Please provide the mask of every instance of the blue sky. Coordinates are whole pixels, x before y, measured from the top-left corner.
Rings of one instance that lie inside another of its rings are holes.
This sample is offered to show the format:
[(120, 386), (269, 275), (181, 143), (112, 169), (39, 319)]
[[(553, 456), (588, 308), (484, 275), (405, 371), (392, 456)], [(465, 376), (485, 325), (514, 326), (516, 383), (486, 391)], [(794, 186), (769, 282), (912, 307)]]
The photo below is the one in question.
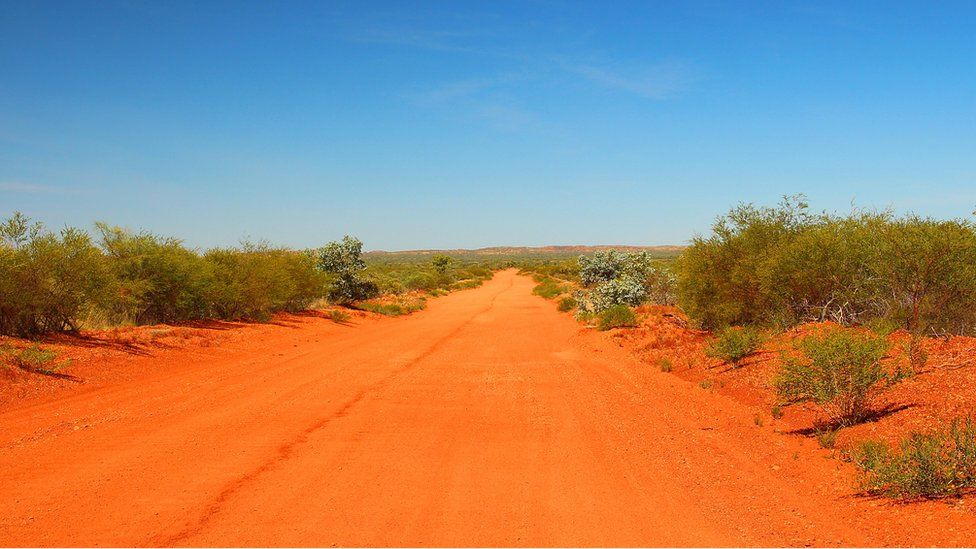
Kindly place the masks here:
[(681, 244), (737, 202), (773, 203), (783, 194), (806, 193), (816, 209), (845, 210), (852, 204), (945, 217), (968, 217), (976, 205), (976, 13), (974, 2), (457, 2), (410, 4), (403, 2), (20, 2), (5, 0), (0, 11), (0, 216), (18, 209), (52, 226), (89, 226), (96, 220), (177, 236), (194, 246), (230, 245), (248, 237), (296, 247), (315, 246), (348, 233), (361, 237), (369, 249), (565, 244)]

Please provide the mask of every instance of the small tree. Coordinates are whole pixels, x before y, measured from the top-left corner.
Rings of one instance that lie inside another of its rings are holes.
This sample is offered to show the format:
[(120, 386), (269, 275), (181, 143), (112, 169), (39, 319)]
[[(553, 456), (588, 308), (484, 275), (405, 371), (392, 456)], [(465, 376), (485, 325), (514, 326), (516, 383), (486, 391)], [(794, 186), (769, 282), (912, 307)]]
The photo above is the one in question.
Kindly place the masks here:
[(449, 256), (441, 254), (433, 255), (431, 262), (436, 272), (440, 275), (444, 275), (452, 262), (452, 258)]
[(871, 400), (880, 383), (888, 378), (880, 362), (887, 352), (888, 344), (886, 340), (871, 333), (861, 333), (846, 329), (836, 328), (804, 339), (797, 346), (800, 356), (788, 355), (784, 357), (783, 369), (776, 383), (780, 396), (797, 400), (808, 400), (816, 402), (835, 425), (849, 425), (864, 419), (870, 411)]
[(361, 273), (367, 268), (362, 256), (362, 242), (358, 239), (347, 235), (340, 241), (331, 242), (319, 250), (319, 268), (334, 277), (329, 293), (330, 300), (339, 303), (348, 303), (368, 299), (378, 295), (378, 288), (376, 284), (361, 277)]

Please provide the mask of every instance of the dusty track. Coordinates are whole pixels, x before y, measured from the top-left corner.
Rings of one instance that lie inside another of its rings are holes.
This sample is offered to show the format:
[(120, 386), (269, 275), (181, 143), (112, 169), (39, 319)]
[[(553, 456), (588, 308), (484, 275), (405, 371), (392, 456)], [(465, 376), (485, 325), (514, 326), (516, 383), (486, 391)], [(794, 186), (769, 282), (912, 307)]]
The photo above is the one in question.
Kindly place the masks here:
[(919, 508), (851, 497), (850, 472), (798, 439), (752, 425), (752, 410), (636, 362), (603, 334), (585, 331), (550, 303), (530, 294), (532, 281), (508, 271), (479, 288), (433, 300), (426, 311), (409, 317), (368, 322), (320, 338), (254, 352), (225, 353), (205, 367), (183, 367), (49, 402), (9, 410), (0, 414), (0, 545), (793, 545), (976, 544), (973, 515), (940, 503)]

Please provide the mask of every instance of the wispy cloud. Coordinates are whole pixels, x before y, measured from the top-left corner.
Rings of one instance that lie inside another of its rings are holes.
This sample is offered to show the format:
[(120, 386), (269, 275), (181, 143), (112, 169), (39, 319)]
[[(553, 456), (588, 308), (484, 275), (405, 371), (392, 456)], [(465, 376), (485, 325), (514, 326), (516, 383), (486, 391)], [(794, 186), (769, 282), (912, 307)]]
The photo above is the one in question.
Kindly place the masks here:
[(64, 187), (44, 185), (15, 181), (10, 181), (6, 182), (0, 182), (0, 192), (28, 194), (58, 194), (62, 195), (73, 194), (77, 194), (76, 190)]
[(602, 65), (563, 61), (559, 65), (564, 69), (604, 88), (620, 91), (655, 100), (668, 99), (684, 91), (692, 84), (700, 79), (700, 75), (689, 64), (678, 61), (668, 61), (646, 66)]

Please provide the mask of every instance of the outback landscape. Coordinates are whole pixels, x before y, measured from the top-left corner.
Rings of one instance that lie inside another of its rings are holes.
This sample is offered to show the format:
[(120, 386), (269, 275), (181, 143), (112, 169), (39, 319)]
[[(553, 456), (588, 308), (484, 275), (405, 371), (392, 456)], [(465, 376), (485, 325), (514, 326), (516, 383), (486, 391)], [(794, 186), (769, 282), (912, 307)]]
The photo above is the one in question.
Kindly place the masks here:
[(378, 0), (0, 0), (0, 547), (976, 547), (976, 4), (971, 0), (508, 1)]
[(817, 545), (972, 545), (976, 540), (976, 391), (976, 306), (976, 225), (863, 211), (843, 215), (811, 213), (801, 197), (789, 197), (776, 207), (737, 206), (686, 248), (580, 247), (364, 254), (354, 237), (303, 251), (252, 246), (198, 252), (171, 238), (98, 225), (99, 240), (76, 228), (51, 233), (17, 213), (4, 224), (0, 404), (3, 538), (6, 545), (435, 545)]

